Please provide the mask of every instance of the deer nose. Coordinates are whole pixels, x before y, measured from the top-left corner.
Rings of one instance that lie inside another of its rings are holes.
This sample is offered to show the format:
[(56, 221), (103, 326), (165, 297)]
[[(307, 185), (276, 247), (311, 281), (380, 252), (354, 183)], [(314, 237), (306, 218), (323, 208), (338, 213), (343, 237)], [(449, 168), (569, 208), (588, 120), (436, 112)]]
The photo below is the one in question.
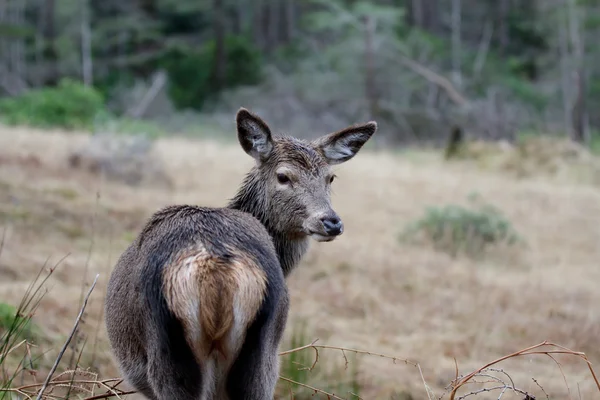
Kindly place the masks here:
[(330, 236), (335, 236), (341, 234), (343, 230), (343, 225), (341, 220), (338, 216), (331, 216), (321, 217), (321, 221), (324, 227), (326, 234)]

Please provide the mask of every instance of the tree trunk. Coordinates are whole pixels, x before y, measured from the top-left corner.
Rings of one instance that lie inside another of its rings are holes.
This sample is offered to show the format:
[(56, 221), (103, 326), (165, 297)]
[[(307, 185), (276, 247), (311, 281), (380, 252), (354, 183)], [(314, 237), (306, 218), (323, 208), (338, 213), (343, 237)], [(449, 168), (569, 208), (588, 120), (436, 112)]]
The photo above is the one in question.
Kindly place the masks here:
[(560, 60), (561, 83), (563, 106), (563, 119), (565, 131), (569, 137), (573, 136), (571, 130), (573, 125), (572, 122), (570, 106), (571, 102), (571, 94), (569, 78), (569, 59), (570, 55), (568, 49), (568, 32), (566, 20), (561, 16), (559, 16), (559, 26), (558, 32)]
[(439, 7), (439, 0), (421, 0), (420, 5), (421, 3), (422, 10), (423, 28), (433, 33), (439, 33), (441, 30), (440, 18)]
[(225, 42), (225, 33), (223, 9), (223, 0), (213, 0), (213, 25), (215, 42), (214, 69), (214, 78), (213, 82), (215, 91), (220, 91), (225, 85), (225, 71), (226, 65)]
[(375, 80), (375, 56), (374, 52), (373, 39), (375, 31), (375, 20), (373, 17), (367, 16), (365, 20), (365, 81), (365, 95), (368, 105), (369, 119), (375, 120), (378, 113), (378, 99)]
[(91, 45), (91, 32), (88, 0), (81, 0), (81, 43), (82, 65), (82, 76), (84, 84), (88, 86), (93, 85), (93, 63)]
[(411, 3), (409, 15), (410, 20), (409, 24), (421, 28), (423, 27), (423, 9), (422, 5), (421, 0), (412, 0)]
[(44, 10), (44, 33), (46, 45), (45, 46), (45, 58), (48, 63), (49, 70), (45, 84), (54, 85), (59, 81), (59, 62), (56, 49), (56, 42), (55, 15), (56, 9), (55, 4), (55, 0), (46, 0)]
[(265, 12), (264, 7), (264, 0), (253, 0), (253, 7), (251, 7), (253, 13), (253, 17), (252, 24), (253, 28), (254, 40), (257, 46), (260, 50), (264, 50), (265, 44), (264, 25), (265, 21), (263, 17)]
[(453, 82), (459, 89), (462, 85), (461, 68), (461, 0), (452, 0), (452, 58)]
[[(498, 21), (499, 26), (498, 31), (498, 36), (500, 53), (504, 55), (507, 53), (510, 40), (508, 26), (508, 17), (510, 10), (510, 0), (499, 0)], [(528, 1), (534, 1), (532, 0), (525, 0)]]
[(268, 13), (267, 22), (267, 47), (266, 49), (267, 53), (271, 53), (277, 46), (278, 42), (279, 6), (279, 1), (275, 0), (270, 0), (267, 4)]
[(287, 44), (294, 40), (295, 36), (295, 28), (296, 12), (294, 4), (294, 0), (286, 0), (285, 5), (285, 12), (286, 18), (285, 16), (286, 26), (286, 36)]
[(573, 52), (574, 69), (575, 81), (576, 95), (572, 109), (572, 139), (579, 143), (584, 143), (587, 141), (586, 116), (587, 112), (586, 107), (586, 87), (584, 57), (584, 46), (580, 29), (580, 10), (575, 0), (568, 0), (569, 30), (570, 41)]

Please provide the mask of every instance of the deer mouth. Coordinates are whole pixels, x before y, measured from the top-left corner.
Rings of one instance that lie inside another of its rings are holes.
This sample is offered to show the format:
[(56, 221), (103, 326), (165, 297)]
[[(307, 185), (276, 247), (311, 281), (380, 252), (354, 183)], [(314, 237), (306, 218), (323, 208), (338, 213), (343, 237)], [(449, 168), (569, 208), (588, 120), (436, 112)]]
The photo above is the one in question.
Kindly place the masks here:
[(318, 242), (330, 242), (336, 239), (339, 235), (325, 235), (321, 233), (314, 232), (310, 232), (309, 235), (311, 238)]

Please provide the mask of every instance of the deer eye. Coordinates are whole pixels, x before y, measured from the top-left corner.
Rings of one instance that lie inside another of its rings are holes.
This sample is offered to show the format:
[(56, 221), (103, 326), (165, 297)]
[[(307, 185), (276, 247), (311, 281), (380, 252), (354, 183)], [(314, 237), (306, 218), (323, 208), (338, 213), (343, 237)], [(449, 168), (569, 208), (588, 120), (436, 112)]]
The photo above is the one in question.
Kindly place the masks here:
[(290, 180), (289, 178), (286, 174), (282, 173), (277, 173), (277, 179), (280, 184), (286, 184), (290, 182)]
[(332, 175), (328, 178), (329, 180), (329, 184), (333, 183), (334, 179), (335, 179), (336, 175)]

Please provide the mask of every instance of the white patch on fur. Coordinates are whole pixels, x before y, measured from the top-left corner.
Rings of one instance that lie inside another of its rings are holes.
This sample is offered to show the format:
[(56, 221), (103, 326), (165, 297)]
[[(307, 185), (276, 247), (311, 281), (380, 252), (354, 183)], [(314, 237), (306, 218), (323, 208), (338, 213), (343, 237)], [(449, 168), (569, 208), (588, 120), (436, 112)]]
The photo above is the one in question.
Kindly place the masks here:
[(253, 151), (263, 156), (267, 154), (271, 151), (272, 147), (271, 143), (267, 139), (267, 135), (263, 131), (260, 126), (252, 121), (245, 121), (246, 127), (251, 133), (249, 138), (252, 144)]
[(336, 236), (327, 236), (321, 235), (317, 233), (313, 233), (309, 236), (318, 242), (328, 242), (332, 241), (338, 237)]
[(202, 392), (200, 396), (200, 400), (209, 400), (214, 398), (216, 378), (215, 369), (216, 369), (215, 362), (214, 358), (210, 358), (201, 366)]
[[(246, 332), (256, 315), (248, 315), (246, 310), (248, 306), (242, 303), (257, 296), (253, 293), (256, 290), (254, 281), (249, 284), (243, 285), (244, 281), (240, 279), (238, 282), (242, 283), (234, 295), (234, 308), (233, 312), (234, 318), (232, 329), (230, 330), (228, 347), (230, 350), (231, 354), (237, 356), (245, 340)], [(258, 313), (258, 307), (256, 309)]]
[[(197, 265), (196, 267), (197, 255), (193, 255), (184, 259), (183, 262), (184, 267), (178, 272), (182, 275), (181, 280), (192, 287), (189, 288), (191, 292), (197, 292), (199, 291), (196, 273)], [(200, 304), (198, 296), (194, 296), (188, 300), (186, 311), (186, 319), (189, 321), (199, 321)], [(193, 342), (200, 343), (202, 339), (202, 331), (199, 323), (195, 323), (192, 325), (194, 329), (187, 332)]]
[(356, 152), (349, 146), (350, 142), (361, 140), (365, 137), (363, 133), (354, 133), (342, 137), (337, 140), (330, 145), (324, 146), (323, 150), (325, 155), (329, 160), (334, 161), (338, 161), (346, 159), (355, 155)]

